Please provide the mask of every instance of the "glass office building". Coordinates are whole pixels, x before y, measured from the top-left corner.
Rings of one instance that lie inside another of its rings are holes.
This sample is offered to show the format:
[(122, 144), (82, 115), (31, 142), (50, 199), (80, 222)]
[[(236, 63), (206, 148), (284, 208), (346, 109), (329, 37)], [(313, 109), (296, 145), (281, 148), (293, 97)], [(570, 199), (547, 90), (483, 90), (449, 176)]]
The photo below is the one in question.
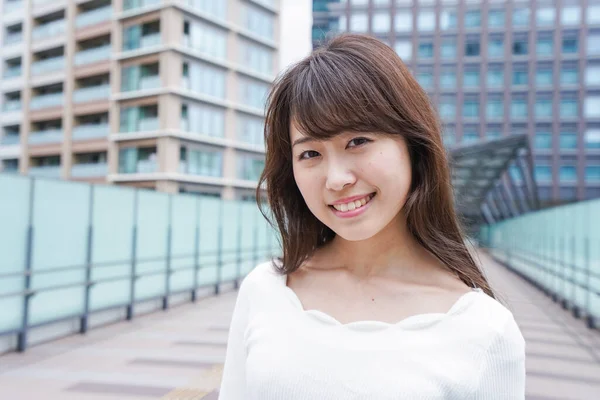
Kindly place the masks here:
[(313, 0), (313, 43), (316, 48), (329, 36), (341, 32), (365, 33), (375, 36), (393, 48), (408, 66), (438, 109), (444, 125), (443, 139), (449, 148), (488, 139), (527, 132), (533, 153), (535, 175), (541, 203), (546, 205), (600, 197), (600, 0), (527, 1), (461, 0), (351, 0), (325, 1)]

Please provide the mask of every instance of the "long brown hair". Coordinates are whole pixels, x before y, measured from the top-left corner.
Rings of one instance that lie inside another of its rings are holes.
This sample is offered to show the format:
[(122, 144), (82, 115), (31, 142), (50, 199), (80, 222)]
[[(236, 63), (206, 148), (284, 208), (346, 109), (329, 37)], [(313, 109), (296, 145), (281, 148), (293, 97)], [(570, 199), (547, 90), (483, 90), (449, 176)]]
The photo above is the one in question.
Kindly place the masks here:
[[(293, 273), (316, 249), (333, 240), (335, 233), (316, 218), (308, 208), (295, 182), (292, 166), (292, 155), (289, 130), (292, 120), (305, 135), (321, 140), (330, 138), (342, 131), (373, 132), (403, 136), (408, 146), (412, 168), (412, 184), (404, 207), (408, 229), (419, 243), (469, 286), (478, 286), (495, 299), (493, 291), (465, 245), (465, 237), (455, 212), (447, 155), (441, 139), (441, 123), (426, 94), (400, 59), (390, 47), (374, 38), (365, 35), (343, 34), (335, 38), (287, 70), (277, 78), (268, 97), (265, 127), (266, 160), (257, 190), (257, 201), (263, 215), (280, 234), (283, 254), (278, 269), (281, 274)], [(264, 212), (261, 188), (265, 182), (271, 218)]]

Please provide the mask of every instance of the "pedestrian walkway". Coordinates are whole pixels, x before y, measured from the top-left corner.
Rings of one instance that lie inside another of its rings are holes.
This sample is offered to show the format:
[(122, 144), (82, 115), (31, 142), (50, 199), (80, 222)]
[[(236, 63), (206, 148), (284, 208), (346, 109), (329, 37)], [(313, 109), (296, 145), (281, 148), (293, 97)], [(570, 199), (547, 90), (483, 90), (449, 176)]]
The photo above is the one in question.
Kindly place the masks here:
[[(227, 331), (236, 296), (235, 292), (228, 293), (172, 308), (167, 313), (157, 312), (133, 320), (89, 331), (86, 336), (73, 336), (30, 348), (23, 354), (12, 353), (0, 357), (0, 399), (37, 400), (104, 400), (113, 399), (140, 400), (159, 399), (178, 400), (191, 399), (216, 400), (226, 348)], [(527, 400), (574, 399), (600, 399), (600, 333), (586, 328), (584, 322), (577, 319), (509, 270), (493, 261), (484, 253), (479, 253), (486, 274), (501, 300), (513, 312), (526, 340), (527, 362)]]

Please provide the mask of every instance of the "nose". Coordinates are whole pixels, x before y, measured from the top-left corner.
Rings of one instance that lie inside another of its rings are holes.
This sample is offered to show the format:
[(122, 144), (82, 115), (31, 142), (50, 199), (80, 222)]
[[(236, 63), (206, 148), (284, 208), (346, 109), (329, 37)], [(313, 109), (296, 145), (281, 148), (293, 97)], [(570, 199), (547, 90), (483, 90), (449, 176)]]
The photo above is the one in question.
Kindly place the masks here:
[(355, 175), (348, 166), (338, 160), (330, 163), (327, 170), (326, 185), (326, 189), (334, 191), (339, 191), (343, 189), (346, 185), (353, 185), (356, 181), (356, 177)]

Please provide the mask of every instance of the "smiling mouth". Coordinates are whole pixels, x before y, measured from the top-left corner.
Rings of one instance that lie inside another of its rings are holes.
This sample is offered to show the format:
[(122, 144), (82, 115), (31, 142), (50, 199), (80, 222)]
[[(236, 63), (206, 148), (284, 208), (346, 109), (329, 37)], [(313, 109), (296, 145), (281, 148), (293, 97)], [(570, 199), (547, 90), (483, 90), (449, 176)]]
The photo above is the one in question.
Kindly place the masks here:
[(362, 207), (369, 203), (376, 194), (377, 193), (372, 193), (360, 199), (348, 203), (333, 205), (329, 205), (330, 208), (336, 211), (344, 213), (345, 212), (353, 211)]

